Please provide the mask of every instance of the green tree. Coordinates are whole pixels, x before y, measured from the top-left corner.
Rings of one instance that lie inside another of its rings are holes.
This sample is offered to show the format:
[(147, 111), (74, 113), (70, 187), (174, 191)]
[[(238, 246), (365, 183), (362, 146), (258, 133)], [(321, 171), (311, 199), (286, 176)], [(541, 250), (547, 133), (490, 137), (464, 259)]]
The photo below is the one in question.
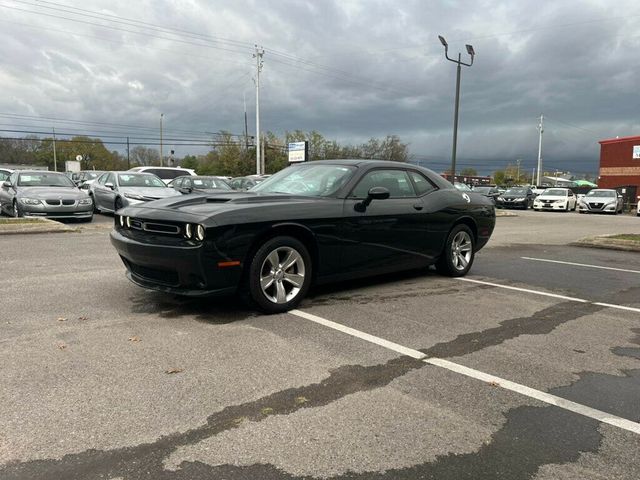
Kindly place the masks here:
[(462, 169), (460, 172), (461, 175), (466, 176), (477, 176), (478, 174), (476, 169), (474, 168), (469, 167)]

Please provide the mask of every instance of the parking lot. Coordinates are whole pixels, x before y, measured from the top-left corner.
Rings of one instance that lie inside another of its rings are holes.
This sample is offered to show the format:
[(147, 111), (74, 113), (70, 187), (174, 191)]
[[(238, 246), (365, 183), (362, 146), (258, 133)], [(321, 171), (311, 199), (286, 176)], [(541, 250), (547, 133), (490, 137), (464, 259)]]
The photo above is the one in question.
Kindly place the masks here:
[(308, 478), (391, 479), (640, 479), (640, 253), (582, 248), (568, 244), (588, 235), (640, 232), (640, 217), (528, 211), (499, 219), (491, 243), (479, 253), (469, 275), (461, 279), (444, 278), (429, 270), (318, 288), (293, 313), (265, 316), (248, 309), (236, 299), (186, 299), (137, 288), (124, 277), (124, 267), (107, 239), (112, 216), (98, 215), (78, 233), (0, 236), (2, 302), (0, 420), (0, 479), (283, 479)]

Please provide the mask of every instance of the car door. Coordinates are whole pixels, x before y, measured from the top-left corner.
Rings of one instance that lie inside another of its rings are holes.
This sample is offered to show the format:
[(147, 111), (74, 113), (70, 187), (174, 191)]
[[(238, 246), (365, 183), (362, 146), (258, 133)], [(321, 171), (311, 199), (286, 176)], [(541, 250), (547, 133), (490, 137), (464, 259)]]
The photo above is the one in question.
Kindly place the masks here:
[[(103, 208), (109, 210), (114, 210), (114, 206), (115, 194), (113, 189), (115, 188), (115, 175), (112, 173), (106, 173), (100, 180), (100, 181), (94, 190), (95, 201), (98, 208)], [(112, 188), (106, 185), (112, 185)]]
[(6, 180), (10, 185), (8, 186), (4, 186), (4, 180), (0, 189), (0, 211), (4, 210), (7, 214), (12, 215), (12, 204), (16, 191), (17, 178), (18, 176), (17, 172), (13, 172)]
[[(427, 223), (423, 214), (424, 204), (417, 194), (407, 170), (386, 168), (368, 171), (355, 186), (344, 201), (343, 212), (343, 246), (342, 263), (345, 273), (361, 272), (378, 273), (415, 267), (428, 263), (424, 253), (427, 231)], [(389, 190), (390, 198), (382, 200), (374, 200), (363, 210), (355, 205), (361, 205), (371, 187), (383, 187)]]

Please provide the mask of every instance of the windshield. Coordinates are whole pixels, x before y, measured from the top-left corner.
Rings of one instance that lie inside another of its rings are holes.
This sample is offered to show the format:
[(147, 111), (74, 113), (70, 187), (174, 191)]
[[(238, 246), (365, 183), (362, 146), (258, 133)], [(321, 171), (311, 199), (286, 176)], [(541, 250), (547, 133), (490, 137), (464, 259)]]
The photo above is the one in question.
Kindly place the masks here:
[(62, 174), (52, 173), (29, 173), (27, 174), (20, 174), (17, 182), (18, 186), (26, 186), (33, 187), (31, 186), (54, 187), (75, 187), (75, 184), (66, 176)]
[(591, 190), (585, 195), (588, 197), (616, 197), (616, 192), (612, 191), (600, 190)]
[(546, 189), (541, 196), (567, 196), (567, 190), (559, 189)]
[(504, 192), (504, 195), (525, 195), (527, 194), (527, 190), (523, 188), (510, 188)]
[(474, 187), (473, 191), (484, 194), (489, 193), (492, 191), (492, 187)]
[(159, 187), (166, 188), (166, 185), (158, 178), (154, 175), (146, 174), (118, 174), (118, 180), (120, 187)]
[(317, 196), (324, 197), (332, 195), (350, 179), (356, 168), (340, 165), (318, 165), (308, 164), (289, 167), (266, 179), (249, 190), (264, 193), (282, 193), (309, 196)]
[(104, 172), (87, 172), (86, 174), (86, 178), (89, 179), (94, 179), (96, 178)]
[(214, 178), (201, 177), (192, 178), (193, 187), (197, 189), (212, 189), (231, 190), (231, 187), (227, 183), (220, 179)]

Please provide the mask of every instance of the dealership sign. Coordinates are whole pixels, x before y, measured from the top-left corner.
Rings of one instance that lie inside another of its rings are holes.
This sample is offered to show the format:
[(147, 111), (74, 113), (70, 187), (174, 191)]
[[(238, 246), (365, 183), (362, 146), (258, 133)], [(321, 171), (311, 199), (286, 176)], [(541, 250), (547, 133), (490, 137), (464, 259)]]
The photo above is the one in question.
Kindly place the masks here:
[(289, 163), (293, 163), (304, 162), (308, 160), (308, 141), (304, 141), (302, 142), (294, 142), (288, 144), (288, 159)]
[(640, 146), (633, 146), (633, 154), (632, 158), (635, 159), (640, 159)]

